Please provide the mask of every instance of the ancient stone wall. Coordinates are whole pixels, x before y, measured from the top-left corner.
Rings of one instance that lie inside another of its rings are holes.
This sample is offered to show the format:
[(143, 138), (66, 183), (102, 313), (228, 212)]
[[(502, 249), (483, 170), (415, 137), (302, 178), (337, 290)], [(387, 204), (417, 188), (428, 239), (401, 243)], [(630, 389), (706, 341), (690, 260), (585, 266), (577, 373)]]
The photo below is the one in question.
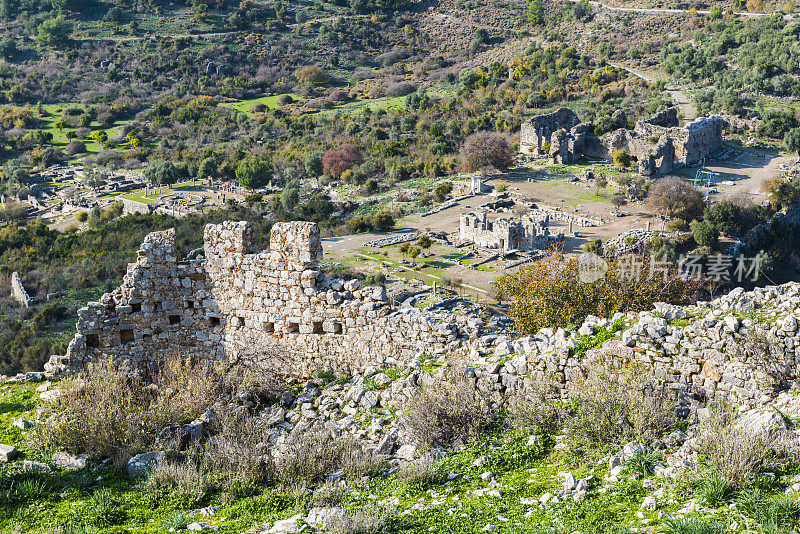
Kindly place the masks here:
[(168, 354), (179, 354), (203, 361), (240, 360), (264, 372), (307, 378), (322, 368), (348, 373), (365, 367), (409, 363), (421, 355), (457, 351), (474, 333), (457, 321), (442, 321), (417, 310), (393, 311), (384, 288), (360, 288), (357, 280), (346, 281), (329, 278), (319, 270), (322, 250), (318, 227), (312, 223), (277, 223), (272, 228), (269, 251), (253, 252), (252, 228), (244, 221), (205, 226), (205, 259), (177, 261), (173, 230), (148, 234), (135, 262), (131, 264), (121, 286), (78, 311), (77, 333), (64, 356), (53, 356), (46, 369), (55, 372), (83, 370), (89, 362), (108, 357), (130, 369), (144, 368)]
[[(554, 113), (535, 117), (521, 127), (520, 153), (541, 156), (546, 155), (556, 164), (568, 163), (584, 156), (610, 159), (615, 150), (626, 149), (638, 163), (639, 171), (644, 176), (658, 175), (670, 172), (677, 168), (698, 163), (722, 150), (722, 132), (726, 123), (721, 117), (715, 116), (700, 118), (680, 128), (676, 108), (670, 108), (661, 112), (651, 119), (637, 123), (634, 130), (619, 128), (600, 137), (589, 132), (587, 126), (576, 122), (577, 117), (570, 111), (563, 108)], [(551, 142), (548, 151), (544, 150), (547, 141)]]
[(29, 307), (31, 299), (29, 296), (22, 283), (19, 275), (17, 272), (13, 272), (11, 278), (11, 289), (13, 297), (25, 308)]
[[(544, 155), (545, 143), (551, 142), (550, 150), (559, 149), (560, 145), (559, 138), (556, 133), (562, 130), (567, 131), (580, 124), (580, 120), (576, 114), (567, 108), (561, 108), (552, 113), (531, 118), (528, 122), (522, 125), (520, 135), (520, 151), (525, 154)], [(557, 142), (553, 143), (554, 135)], [(554, 148), (552, 144), (558, 144)], [(566, 138), (565, 134), (562, 138)]]
[(123, 198), (121, 200), (123, 204), (123, 213), (126, 214), (137, 213), (148, 214), (151, 210), (149, 205), (145, 203)]

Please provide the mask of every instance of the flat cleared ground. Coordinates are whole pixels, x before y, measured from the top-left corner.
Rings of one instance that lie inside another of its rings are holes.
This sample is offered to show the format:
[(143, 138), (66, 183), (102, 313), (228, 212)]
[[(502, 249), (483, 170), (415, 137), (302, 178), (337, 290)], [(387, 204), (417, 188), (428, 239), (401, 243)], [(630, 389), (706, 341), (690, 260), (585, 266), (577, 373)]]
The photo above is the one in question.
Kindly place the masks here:
[[(600, 217), (605, 223), (596, 227), (573, 227), (576, 237), (568, 236), (565, 241), (565, 252), (579, 252), (585, 243), (598, 239), (606, 240), (620, 233), (633, 229), (646, 229), (649, 221), (652, 230), (663, 229), (666, 222), (642, 202), (622, 206), (619, 216), (611, 214), (614, 210), (611, 199), (617, 188), (599, 189), (590, 183), (569, 181), (570, 176), (583, 174), (587, 170), (605, 173), (612, 177), (617, 171), (605, 162), (582, 162), (572, 165), (551, 165), (535, 164), (529, 167), (519, 167), (501, 175), (493, 176), (487, 183), (496, 187), (505, 186), (512, 198), (533, 201), (539, 206), (558, 209), (571, 214)], [(459, 279), (463, 282), (492, 292), (492, 281), (506, 272), (505, 266), (514, 261), (495, 261), (474, 269), (467, 265), (489, 255), (480, 253), (474, 258), (458, 261), (453, 260), (470, 249), (436, 245), (430, 248), (430, 258), (418, 258), (414, 263), (400, 254), (398, 246), (379, 248), (366, 247), (365, 243), (389, 234), (374, 234), (370, 233), (323, 239), (323, 247), (329, 260), (344, 263), (362, 271), (417, 278), (429, 284), (440, 278)], [(735, 154), (725, 161), (711, 161), (703, 168), (718, 174), (717, 192), (712, 195), (712, 200), (744, 195), (750, 196), (756, 204), (767, 201), (760, 190), (762, 181), (779, 174), (783, 167), (798, 160), (796, 156), (783, 156), (764, 150), (731, 146)], [(426, 218), (416, 213), (398, 221), (397, 227), (448, 233), (453, 241), (457, 241), (461, 214), (474, 210), (495, 197), (485, 194), (461, 201), (456, 205)], [(551, 220), (551, 234), (568, 233), (567, 224)], [(689, 180), (695, 176), (697, 168), (685, 168), (675, 173)], [(489, 214), (489, 218), (514, 217), (513, 212)], [(408, 263), (404, 267), (418, 271), (400, 271), (403, 259)], [(379, 262), (367, 258), (378, 258)]]

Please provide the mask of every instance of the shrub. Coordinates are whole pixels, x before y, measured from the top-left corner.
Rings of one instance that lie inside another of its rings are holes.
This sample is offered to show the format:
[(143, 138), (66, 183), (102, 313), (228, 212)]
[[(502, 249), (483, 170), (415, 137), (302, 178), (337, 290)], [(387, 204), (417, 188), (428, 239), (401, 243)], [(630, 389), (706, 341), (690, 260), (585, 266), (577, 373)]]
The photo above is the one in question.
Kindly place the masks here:
[(223, 386), (223, 375), (208, 366), (195, 365), (168, 357), (152, 374), (152, 387), (145, 378), (131, 376), (123, 370), (116, 369), (110, 362), (92, 364), (87, 374), (62, 386), (64, 392), (49, 409), (51, 417), (48, 425), (37, 425), (32, 435), (38, 448), (44, 450), (59, 448), (75, 453), (95, 453), (123, 462), (128, 456), (151, 449), (156, 436), (164, 427), (196, 418), (219, 397)]
[(291, 435), (286, 441), (284, 450), (275, 458), (274, 464), (275, 475), (279, 482), (286, 487), (304, 487), (313, 486), (325, 480), (328, 475), (341, 468), (343, 462), (344, 448), (342, 442), (334, 439), (328, 431), (320, 429), (313, 429)]
[(215, 439), (206, 444), (198, 461), (213, 484), (234, 494), (247, 495), (254, 493), (265, 483), (272, 474), (272, 466), (266, 454), (265, 443), (269, 442), (270, 432), (262, 419), (250, 417), (244, 410), (223, 414), (215, 429)]
[(210, 485), (209, 477), (195, 461), (189, 460), (184, 461), (173, 460), (158, 463), (150, 470), (143, 486), (145, 490), (152, 492), (166, 491), (190, 502), (198, 502), (206, 493)]
[(329, 524), (326, 530), (335, 534), (376, 534), (385, 530), (394, 514), (391, 510), (385, 508), (378, 505), (369, 505), (365, 507), (353, 510), (346, 509), (343, 514), (336, 514), (332, 516)]
[(481, 429), (492, 420), (492, 412), (486, 400), (475, 393), (474, 385), (464, 369), (456, 369), (450, 368), (431, 385), (423, 388), (411, 399), (403, 419), (403, 424), (410, 434), (421, 446), (426, 447), (447, 443), (457, 439), (473, 439)]
[(698, 440), (700, 451), (705, 457), (710, 467), (717, 476), (739, 483), (746, 483), (765, 470), (774, 462), (781, 461), (784, 454), (790, 452), (786, 447), (783, 436), (765, 431), (754, 431), (738, 424), (736, 410), (726, 402), (719, 402), (710, 406), (708, 418), (701, 425), (701, 434)]
[(563, 424), (567, 414), (564, 408), (558, 400), (559, 396), (558, 382), (548, 377), (546, 379), (533, 382), (531, 388), (527, 390), (525, 394), (512, 397), (509, 403), (508, 423), (513, 427), (529, 433), (535, 433), (556, 432)]
[(621, 368), (611, 368), (604, 362), (596, 361), (587, 369), (585, 378), (576, 382), (570, 392), (570, 400), (573, 407), (572, 418), (567, 421), (568, 434), (572, 436), (578, 444), (612, 444), (617, 445), (635, 439), (647, 442), (655, 440), (674, 427), (677, 421), (675, 413), (675, 400), (667, 388), (654, 386), (640, 365), (632, 362)]
[(422, 491), (440, 479), (442, 474), (438, 467), (438, 463), (431, 455), (424, 455), (424, 456), (401, 467), (397, 472), (397, 480), (406, 485)]
[(654, 273), (650, 277), (650, 263), (644, 260), (639, 276), (632, 276), (628, 265), (615, 260), (607, 262), (608, 269), (605, 275), (595, 281), (584, 283), (580, 279), (581, 265), (578, 257), (565, 257), (562, 253), (553, 253), (538, 261), (534, 262), (498, 279), (497, 284), (503, 296), (513, 299), (508, 313), (515, 320), (515, 331), (518, 336), (535, 332), (544, 327), (555, 327), (581, 324), (589, 314), (601, 317), (610, 317), (615, 313), (650, 309), (655, 302), (688, 303), (701, 289), (698, 281), (687, 281), (679, 277), (675, 269), (668, 271), (665, 278), (663, 273)]
[(65, 151), (67, 155), (72, 156), (79, 154), (86, 153), (87, 149), (85, 144), (81, 141), (75, 140), (67, 144)]

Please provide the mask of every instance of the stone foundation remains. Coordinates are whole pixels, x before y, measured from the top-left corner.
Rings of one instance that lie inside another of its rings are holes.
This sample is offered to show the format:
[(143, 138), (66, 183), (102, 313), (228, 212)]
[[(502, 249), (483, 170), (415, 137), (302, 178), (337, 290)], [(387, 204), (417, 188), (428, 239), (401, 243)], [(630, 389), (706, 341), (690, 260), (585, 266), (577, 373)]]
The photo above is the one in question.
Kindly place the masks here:
[(458, 352), (466, 340), (475, 336), (477, 326), (467, 325), (467, 319), (444, 321), (415, 309), (393, 310), (384, 288), (361, 288), (357, 280), (330, 279), (319, 270), (322, 251), (319, 230), (315, 223), (276, 223), (271, 230), (269, 251), (253, 252), (252, 228), (245, 222), (229, 222), (205, 226), (205, 259), (177, 260), (173, 229), (147, 235), (135, 263), (130, 264), (121, 286), (78, 312), (77, 332), (64, 356), (53, 356), (45, 369), (53, 373), (82, 371), (90, 362), (108, 358), (127, 369), (143, 369), (167, 355), (176, 354), (202, 361), (241, 361), (261, 371), (284, 376), (308, 377), (325, 368), (347, 373), (370, 367), (411, 363), (421, 356)]
[(645, 176), (664, 174), (684, 166), (700, 163), (722, 149), (722, 132), (726, 124), (720, 116), (699, 118), (683, 127), (679, 126), (676, 108), (666, 109), (651, 119), (637, 123), (634, 129), (620, 128), (599, 137), (588, 131), (588, 126), (581, 124), (574, 112), (564, 107), (550, 114), (535, 117), (521, 127), (520, 140), (520, 153), (549, 157), (554, 164), (568, 163), (584, 156), (609, 159), (615, 150), (626, 149), (638, 164), (639, 172)]

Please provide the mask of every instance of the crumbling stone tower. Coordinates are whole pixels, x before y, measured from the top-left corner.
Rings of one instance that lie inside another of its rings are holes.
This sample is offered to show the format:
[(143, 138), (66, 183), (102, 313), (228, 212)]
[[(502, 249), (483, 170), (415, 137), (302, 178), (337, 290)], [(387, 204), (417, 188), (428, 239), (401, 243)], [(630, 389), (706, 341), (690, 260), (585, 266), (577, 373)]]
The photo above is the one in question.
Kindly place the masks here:
[(441, 321), (416, 309), (393, 310), (384, 288), (361, 288), (358, 280), (331, 279), (320, 270), (319, 263), (323, 256), (318, 225), (304, 222), (276, 223), (272, 228), (268, 251), (253, 251), (252, 229), (247, 222), (228, 222), (206, 226), (204, 234), (204, 258), (177, 260), (174, 230), (148, 234), (135, 262), (130, 265), (121, 286), (80, 310), (77, 332), (64, 356), (53, 356), (45, 369), (55, 372), (81, 372), (90, 362), (108, 358), (129, 369), (145, 368), (174, 353), (200, 361), (240, 361), (266, 373), (308, 378), (321, 368), (347, 373), (368, 367), (407, 363), (424, 354), (446, 351), (455, 354), (474, 333), (455, 321)]

